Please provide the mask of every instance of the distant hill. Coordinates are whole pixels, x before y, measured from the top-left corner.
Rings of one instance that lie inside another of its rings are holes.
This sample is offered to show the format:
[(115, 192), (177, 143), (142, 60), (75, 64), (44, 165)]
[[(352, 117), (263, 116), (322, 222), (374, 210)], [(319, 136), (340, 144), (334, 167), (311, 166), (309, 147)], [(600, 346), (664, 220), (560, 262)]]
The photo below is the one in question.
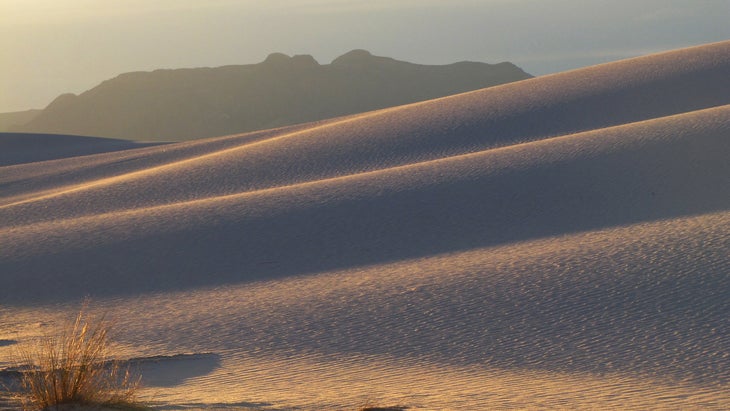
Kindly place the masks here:
[(313, 121), (425, 100), (525, 79), (533, 77), (511, 63), (490, 64), (473, 62), (462, 62), (446, 65), (420, 65), (372, 55), (364, 50), (354, 50), (337, 58), (330, 64), (321, 65), (310, 55), (289, 56), (275, 52), (259, 64), (125, 73), (77, 96), (72, 94), (61, 95), (25, 125), (11, 129), (20, 132), (73, 134), (147, 141), (179, 141), (237, 133)]
[(0, 132), (18, 128), (28, 123), (39, 114), (42, 110), (32, 109), (30, 110), (15, 112), (0, 113)]

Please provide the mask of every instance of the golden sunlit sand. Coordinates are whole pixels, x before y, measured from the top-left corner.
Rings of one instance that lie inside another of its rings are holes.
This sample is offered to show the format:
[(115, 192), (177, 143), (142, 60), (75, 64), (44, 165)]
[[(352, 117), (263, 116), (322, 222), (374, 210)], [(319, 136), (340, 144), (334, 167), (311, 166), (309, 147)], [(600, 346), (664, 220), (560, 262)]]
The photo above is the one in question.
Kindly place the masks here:
[(415, 409), (730, 409), (730, 331), (730, 160), (730, 42), (722, 42), (586, 68), (420, 103), (309, 124), (252, 133), (0, 167), (0, 382), (12, 381), (13, 353), (73, 316), (86, 296), (93, 298), (90, 310), (114, 318), (114, 352), (143, 375), (142, 399), (158, 409), (352, 410), (364, 404), (403, 405)]

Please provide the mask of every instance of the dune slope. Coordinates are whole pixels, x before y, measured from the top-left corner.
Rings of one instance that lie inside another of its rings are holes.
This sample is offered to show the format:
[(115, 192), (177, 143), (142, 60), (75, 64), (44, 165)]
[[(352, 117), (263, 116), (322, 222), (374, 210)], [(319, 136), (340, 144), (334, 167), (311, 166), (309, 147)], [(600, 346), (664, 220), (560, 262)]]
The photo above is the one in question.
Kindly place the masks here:
[[(72, 177), (83, 173), (84, 179), (59, 179), (52, 173), (54, 187), (72, 188), (94, 182), (74, 195), (85, 195), (83, 202), (93, 201), (93, 212), (112, 208), (105, 203), (113, 203), (115, 208), (128, 208), (123, 203), (130, 192), (135, 194), (132, 206), (153, 205), (280, 186), (347, 175), (485, 150), (500, 146), (615, 126), (730, 104), (726, 43), (711, 45), (618, 62), (430, 101), (282, 130), (278, 133), (265, 132), (237, 137), (220, 138), (180, 144), (178, 150), (191, 145), (197, 149), (187, 151), (188, 157), (168, 158), (169, 145), (148, 150), (144, 158), (119, 167), (113, 160), (114, 172), (108, 172), (109, 165), (79, 163), (73, 160), (53, 165)], [(40, 164), (5, 172), (1, 182), (10, 185), (34, 174), (34, 184), (23, 183), (22, 192), (33, 192), (42, 182), (36, 176), (45, 165)], [(148, 190), (142, 195), (135, 191), (141, 184)], [(105, 182), (102, 177), (122, 177)], [(104, 197), (105, 201), (93, 200), (93, 196)]]
[(135, 143), (130, 141), (91, 137), (67, 135), (47, 134), (0, 133), (0, 166), (6, 166), (58, 159), (125, 150), (153, 145), (149, 143)]
[[(152, 377), (159, 402), (206, 407), (337, 409), (364, 401), (371, 395), (425, 409), (504, 407), (631, 408), (723, 408), (729, 406), (730, 303), (730, 122), (730, 41), (602, 65), (410, 105), (275, 130), (0, 168), (0, 319), (7, 322), (0, 338), (21, 342), (42, 330), (24, 324), (41, 315), (53, 322), (89, 294), (122, 319), (121, 350), (131, 357), (211, 352), (191, 361), (192, 375), (174, 380)], [(165, 373), (163, 364), (150, 367), (151, 374)]]

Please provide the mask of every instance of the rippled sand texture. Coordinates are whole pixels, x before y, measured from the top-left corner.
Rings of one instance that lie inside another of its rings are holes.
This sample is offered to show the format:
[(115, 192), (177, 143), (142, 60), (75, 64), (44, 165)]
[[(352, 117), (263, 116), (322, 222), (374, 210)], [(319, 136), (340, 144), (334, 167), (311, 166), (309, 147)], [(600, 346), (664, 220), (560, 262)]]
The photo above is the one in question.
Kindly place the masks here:
[(406, 106), (284, 129), (0, 167), (0, 342), (0, 368), (9, 365), (12, 348), (28, 342), (77, 309), (83, 296), (93, 296), (95, 308), (116, 318), (118, 352), (142, 370), (148, 387), (143, 394), (160, 407), (300, 409), (352, 409), (368, 400), (423, 409), (552, 408), (730, 409), (730, 41), (591, 67)]

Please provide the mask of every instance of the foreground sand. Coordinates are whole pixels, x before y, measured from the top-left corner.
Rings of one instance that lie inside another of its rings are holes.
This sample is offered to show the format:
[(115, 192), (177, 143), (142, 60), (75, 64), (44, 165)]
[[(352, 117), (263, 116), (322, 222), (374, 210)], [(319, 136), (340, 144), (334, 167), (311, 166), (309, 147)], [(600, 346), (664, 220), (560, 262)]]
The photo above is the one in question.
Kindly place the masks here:
[(413, 105), (284, 129), (0, 168), (0, 341), (0, 368), (9, 365), (12, 349), (47, 331), (75, 311), (84, 295), (93, 295), (95, 309), (108, 312), (117, 322), (117, 352), (145, 375), (143, 397), (160, 408), (351, 409), (369, 400), (421, 409), (559, 408), (730, 409), (730, 330), (730, 255), (730, 41), (593, 67)]

